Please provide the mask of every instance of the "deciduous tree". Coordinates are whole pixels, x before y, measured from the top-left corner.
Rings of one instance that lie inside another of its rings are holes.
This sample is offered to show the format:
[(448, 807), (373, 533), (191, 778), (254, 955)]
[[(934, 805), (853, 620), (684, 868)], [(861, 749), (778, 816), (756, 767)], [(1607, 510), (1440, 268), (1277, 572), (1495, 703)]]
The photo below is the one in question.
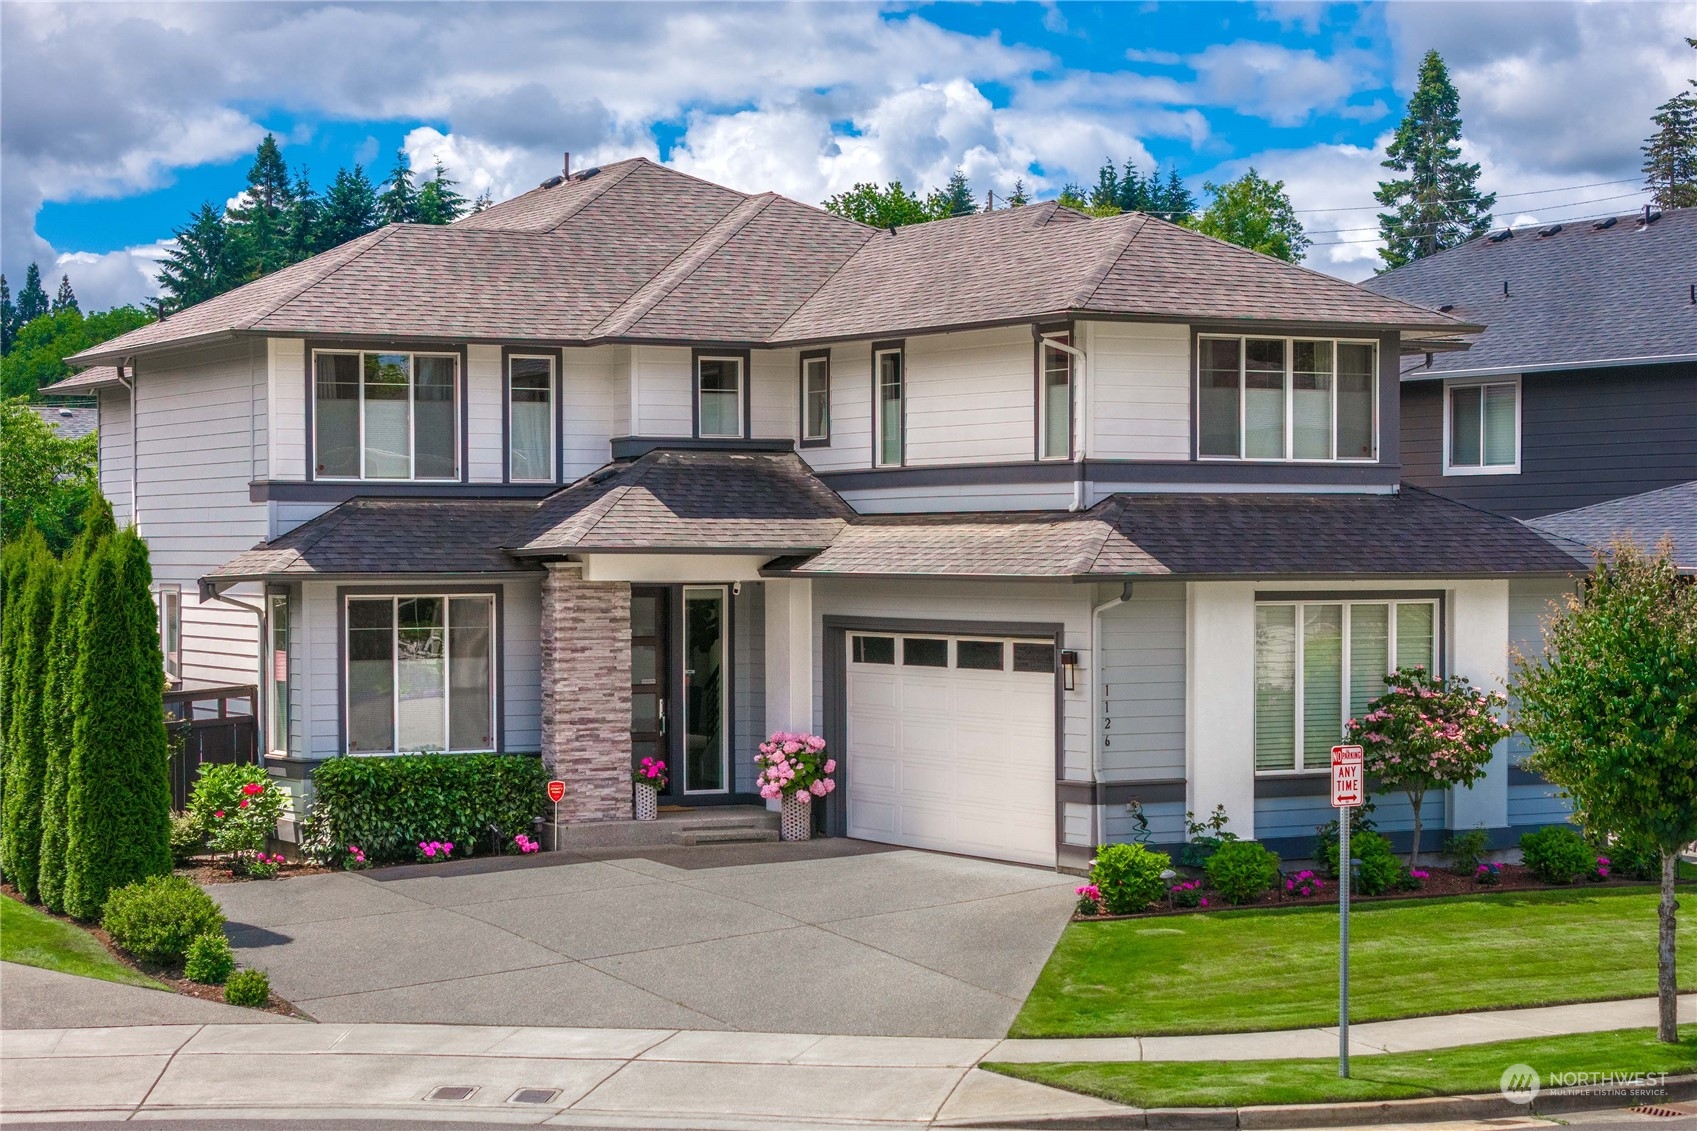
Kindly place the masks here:
[(1204, 234), (1294, 263), (1302, 261), (1310, 242), (1281, 181), (1267, 181), (1252, 166), (1244, 175), (1221, 186), (1208, 181), (1204, 186), (1213, 198), (1195, 223), (1196, 229)]
[(908, 191), (898, 179), (883, 186), (866, 182), (858, 183), (845, 192), (833, 195), (823, 202), (823, 207), (834, 214), (876, 227), (888, 228), (926, 222), (935, 218), (924, 201)]
[(55, 552), (66, 550), (76, 538), (82, 513), (97, 492), (97, 438), (94, 434), (75, 439), (66, 438), (21, 399), (9, 399), (0, 405), (0, 496), (5, 499), (0, 511), (0, 541), (9, 544), (33, 528), (41, 533)]

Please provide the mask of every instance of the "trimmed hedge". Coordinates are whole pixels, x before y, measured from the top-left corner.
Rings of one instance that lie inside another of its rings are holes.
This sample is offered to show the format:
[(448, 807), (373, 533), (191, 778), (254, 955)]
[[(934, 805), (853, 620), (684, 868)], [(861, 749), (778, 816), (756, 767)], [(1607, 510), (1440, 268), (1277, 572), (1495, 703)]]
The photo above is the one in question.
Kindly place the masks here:
[(538, 756), (510, 754), (422, 754), (418, 755), (340, 757), (323, 762), (313, 771), (313, 820), (332, 860), (343, 860), (350, 845), (360, 847), (369, 863), (417, 861), (419, 842), (452, 841), (456, 856), (488, 851), (491, 823), (500, 829), (502, 844), (510, 844), (514, 834), (527, 831), (546, 806), (546, 774)]
[(113, 891), (107, 899), (101, 924), (116, 944), (143, 961), (169, 966), (181, 961), (199, 936), (213, 932), (222, 936), (225, 917), (211, 897), (184, 876), (156, 875)]

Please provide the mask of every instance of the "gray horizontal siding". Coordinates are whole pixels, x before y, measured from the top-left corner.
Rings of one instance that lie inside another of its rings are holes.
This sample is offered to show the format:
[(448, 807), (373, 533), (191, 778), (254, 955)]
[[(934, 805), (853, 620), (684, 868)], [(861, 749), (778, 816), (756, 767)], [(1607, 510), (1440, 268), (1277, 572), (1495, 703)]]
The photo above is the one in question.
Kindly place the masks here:
[(1102, 664), (1098, 686), (1104, 693), (1098, 757), (1100, 779), (1112, 781), (1182, 778), (1185, 774), (1185, 592), (1183, 586), (1138, 584), (1132, 600), (1103, 614), (1101, 621)]
[(1559, 795), (1557, 788), (1546, 783), (1510, 785), (1508, 791), (1508, 821), (1511, 826), (1538, 826), (1566, 823), (1571, 810), (1570, 802)]
[(1456, 499), (1522, 518), (1536, 517), (1697, 479), (1697, 363), (1527, 374), (1522, 381), (1522, 470), (1518, 475), (1448, 476), (1442, 475), (1443, 381), (1425, 380), (1405, 383), (1402, 388), (1402, 455), (1405, 480)]
[[(1183, 843), (1185, 839), (1185, 808), (1183, 802), (1162, 802), (1143, 805), (1143, 813), (1149, 823), (1147, 842), (1153, 845), (1170, 845)], [(1126, 805), (1106, 806), (1103, 816), (1104, 833), (1109, 843), (1132, 842), (1140, 831)]]

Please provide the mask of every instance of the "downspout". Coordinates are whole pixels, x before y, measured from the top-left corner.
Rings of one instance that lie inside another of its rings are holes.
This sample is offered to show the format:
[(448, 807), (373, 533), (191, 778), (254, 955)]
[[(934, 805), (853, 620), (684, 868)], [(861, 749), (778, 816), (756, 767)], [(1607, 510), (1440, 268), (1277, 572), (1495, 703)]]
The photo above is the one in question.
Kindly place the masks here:
[(1088, 509), (1085, 493), (1085, 462), (1087, 455), (1087, 402), (1088, 390), (1086, 353), (1067, 342), (1063, 342), (1050, 335), (1043, 335), (1040, 340), (1045, 345), (1063, 352), (1075, 359), (1077, 371), (1076, 394), (1073, 398), (1074, 417), (1073, 432), (1075, 439), (1073, 454), (1075, 473), (1073, 501), (1069, 509), (1074, 513)]
[(262, 751), (270, 733), (268, 715), (270, 707), (265, 676), (269, 648), (266, 636), (265, 611), (263, 606), (256, 606), (226, 595), (216, 584), (203, 577), (198, 584), (198, 596), (202, 604), (216, 600), (255, 615), (258, 644), (258, 663), (254, 699), (254, 714), (257, 730), (256, 741)]
[(118, 380), (121, 386), (125, 388), (129, 397), (129, 430), (131, 434), (130, 501), (130, 524), (139, 534), (140, 526), (138, 504), (138, 481), (139, 477), (138, 450), (138, 416), (136, 400), (136, 385), (132, 358), (131, 376), (126, 379), (122, 362), (118, 366)]
[[(1088, 699), (1092, 713), (1091, 728), (1091, 771), (1093, 787), (1100, 783), (1100, 753), (1101, 737), (1100, 724), (1103, 714), (1104, 683), (1096, 676), (1105, 669), (1101, 647), (1101, 617), (1106, 613), (1131, 600), (1133, 583), (1126, 580), (1118, 597), (1093, 607), (1091, 619), (1091, 687)], [(1094, 847), (1106, 843), (1105, 820), (1105, 805), (1094, 805), (1092, 817)]]

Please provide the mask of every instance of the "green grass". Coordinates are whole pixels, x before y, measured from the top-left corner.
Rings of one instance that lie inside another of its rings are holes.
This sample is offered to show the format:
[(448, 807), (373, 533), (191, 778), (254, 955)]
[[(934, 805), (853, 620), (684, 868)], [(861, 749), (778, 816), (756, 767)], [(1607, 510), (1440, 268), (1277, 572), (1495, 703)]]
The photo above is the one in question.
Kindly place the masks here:
[(1381, 1100), (1498, 1092), (1504, 1069), (1515, 1064), (1530, 1064), (1547, 1080), (1555, 1072), (1678, 1073), (1697, 1068), (1697, 1026), (1684, 1026), (1678, 1046), (1657, 1043), (1653, 1028), (1509, 1041), (1433, 1051), (1352, 1057), (1350, 1080), (1338, 1078), (1336, 1059), (1183, 1062), (1014, 1064), (986, 1063), (980, 1067), (1002, 1074), (1143, 1108), (1212, 1107)]
[(8, 897), (0, 897), (0, 960), (114, 982), (159, 989), (165, 986), (118, 961), (88, 932)]
[[(1335, 908), (1304, 907), (1069, 924), (1009, 1032), (1012, 1037), (1127, 1036), (1283, 1029), (1335, 1025), (1338, 921)], [(1357, 1022), (1423, 1015), (1654, 995), (1658, 894), (1650, 888), (1569, 889), (1368, 903), (1352, 909), (1351, 1016)], [(1680, 919), (1680, 947), (1688, 955), (1697, 945), (1697, 916), (1688, 911)], [(1680, 964), (1680, 989), (1697, 989), (1697, 962)]]

